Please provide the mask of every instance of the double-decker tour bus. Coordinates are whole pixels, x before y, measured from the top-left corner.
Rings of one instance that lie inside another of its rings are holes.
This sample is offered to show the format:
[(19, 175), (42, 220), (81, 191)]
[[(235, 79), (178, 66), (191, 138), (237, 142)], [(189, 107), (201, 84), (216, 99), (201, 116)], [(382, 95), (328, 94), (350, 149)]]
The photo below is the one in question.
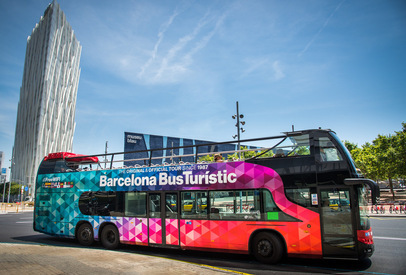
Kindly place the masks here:
[[(363, 178), (357, 171), (349, 153), (333, 131), (317, 129), (288, 132), (278, 136), (257, 139), (241, 140), (242, 144), (254, 143), (263, 144), (235, 151), (214, 152), (219, 144), (230, 144), (235, 142), (212, 143), (141, 151), (87, 156), (63, 152), (50, 154), (40, 164), (36, 181), (36, 193), (33, 230), (56, 236), (75, 238), (83, 245), (90, 245), (99, 240), (106, 249), (115, 249), (122, 243), (149, 246), (249, 254), (254, 255), (259, 261), (273, 264), (279, 262), (283, 256), (296, 257), (361, 259), (372, 255), (374, 248), (367, 208), (369, 192), (373, 205), (379, 196), (379, 189), (374, 181)], [(228, 160), (218, 162), (202, 161), (202, 156), (216, 153), (228, 156)], [(148, 153), (149, 158), (116, 160), (118, 155)], [(172, 163), (167, 163), (169, 156), (159, 151), (191, 152), (193, 147), (193, 154), (171, 155)], [(123, 162), (120, 167), (115, 167), (119, 162)]]

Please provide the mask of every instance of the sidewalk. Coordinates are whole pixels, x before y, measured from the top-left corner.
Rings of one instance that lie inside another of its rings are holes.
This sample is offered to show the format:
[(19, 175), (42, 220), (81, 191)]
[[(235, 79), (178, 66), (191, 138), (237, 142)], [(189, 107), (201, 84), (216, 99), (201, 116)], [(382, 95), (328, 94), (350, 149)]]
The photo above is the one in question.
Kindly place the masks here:
[(34, 207), (24, 203), (21, 205), (22, 204), (10, 203), (0, 203), (0, 214), (12, 213), (27, 212), (33, 211)]
[(229, 270), (158, 257), (142, 255), (134, 253), (127, 253), (105, 250), (86, 248), (74, 248), (46, 245), (34, 245), (20, 244), (0, 243), (0, 273), (9, 275), (18, 274), (48, 275), (59, 274), (96, 274), (100, 275), (109, 274), (146, 274), (151, 275), (160, 274), (164, 275), (181, 274), (223, 274), (242, 273)]

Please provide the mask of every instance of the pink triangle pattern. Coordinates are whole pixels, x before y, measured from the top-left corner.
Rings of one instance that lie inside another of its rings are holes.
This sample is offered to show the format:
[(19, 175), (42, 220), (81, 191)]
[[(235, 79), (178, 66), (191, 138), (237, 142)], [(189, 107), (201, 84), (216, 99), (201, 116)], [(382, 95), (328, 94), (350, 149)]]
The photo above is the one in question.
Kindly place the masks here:
[(137, 244), (149, 245), (148, 244), (148, 219), (146, 218), (136, 218), (136, 231), (135, 240)]
[(156, 244), (162, 244), (162, 223), (160, 218), (150, 218), (149, 221), (149, 243)]
[(166, 244), (171, 245), (179, 245), (179, 235), (178, 220), (176, 219), (166, 219), (165, 222), (166, 242)]
[(120, 241), (124, 243), (144, 244), (144, 245), (148, 244), (148, 227), (146, 218), (127, 218), (123, 217), (125, 218), (121, 218), (115, 222), (120, 234)]

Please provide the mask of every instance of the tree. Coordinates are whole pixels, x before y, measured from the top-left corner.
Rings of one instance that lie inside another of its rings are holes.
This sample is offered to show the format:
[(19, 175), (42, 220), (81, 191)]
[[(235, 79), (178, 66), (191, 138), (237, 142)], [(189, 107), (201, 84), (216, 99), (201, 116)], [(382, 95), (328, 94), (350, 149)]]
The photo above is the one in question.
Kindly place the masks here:
[(376, 149), (377, 162), (378, 166), (379, 173), (383, 178), (388, 179), (391, 192), (394, 200), (395, 200), (395, 194), (393, 188), (393, 179), (395, 179), (397, 175), (397, 154), (394, 143), (395, 139), (392, 135), (387, 136), (379, 135), (373, 142)]
[[(238, 153), (237, 152), (231, 155), (228, 155), (228, 160), (232, 160), (239, 159), (240, 154), (241, 154), (241, 159), (248, 159), (257, 156), (261, 158), (270, 157), (271, 157), (274, 155), (272, 151), (273, 150), (262, 150), (258, 151), (253, 149), (253, 150), (241, 152), (242, 153)], [(247, 150), (247, 147), (242, 147), (242, 145), (240, 150)]]
[(378, 181), (384, 179), (388, 180), (393, 199), (395, 201), (394, 184), (394, 180), (399, 179), (406, 179), (406, 123), (402, 122), (402, 131), (397, 132), (393, 135), (380, 135), (370, 143), (366, 143), (360, 148), (356, 145), (348, 141), (343, 142), (350, 152), (352, 157), (356, 164), (356, 165), (366, 177)]
[[(18, 195), (20, 192), (20, 185), (18, 183), (12, 182), (11, 185), (10, 194), (11, 195)], [(6, 183), (6, 185), (4, 194), (5, 196), (5, 201), (7, 201), (8, 195), (9, 186), (10, 186), (9, 182)], [(3, 192), (4, 188), (4, 183), (2, 184), (0, 184), (0, 189), (2, 193), (0, 200), (2, 199)]]
[[(235, 152), (234, 154), (228, 154), (227, 156), (227, 160), (230, 161), (240, 159), (240, 154), (241, 154), (241, 159), (248, 159), (253, 157), (258, 156), (262, 158), (267, 157), (271, 157), (274, 155), (272, 151), (273, 150), (264, 150), (258, 151), (254, 149), (252, 150), (241, 152), (242, 153)], [(214, 162), (214, 155), (206, 155), (198, 158), (199, 161)], [(247, 150), (247, 147), (240, 146), (240, 150)], [(307, 149), (302, 149), (305, 150)]]
[(18, 195), (20, 192), (20, 188), (21, 188), (19, 184), (15, 182), (12, 182), (11, 185), (10, 194), (13, 195)]
[(344, 143), (344, 144), (348, 151), (352, 154), (352, 151), (358, 149), (358, 148), (357, 144), (353, 143), (352, 143), (349, 141), (345, 140)]
[(214, 155), (204, 155), (206, 156), (199, 157), (198, 161), (213, 162), (214, 162)]
[(397, 154), (396, 159), (397, 157), (397, 173), (398, 177), (404, 180), (406, 177), (406, 123), (402, 122), (402, 131), (398, 132), (394, 132), (397, 134), (394, 137), (394, 144)]

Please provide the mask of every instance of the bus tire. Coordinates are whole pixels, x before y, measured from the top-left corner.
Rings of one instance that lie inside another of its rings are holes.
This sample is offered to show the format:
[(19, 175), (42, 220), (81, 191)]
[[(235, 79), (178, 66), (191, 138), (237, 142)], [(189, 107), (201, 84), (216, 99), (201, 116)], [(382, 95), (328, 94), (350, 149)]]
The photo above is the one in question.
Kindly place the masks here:
[(80, 244), (84, 246), (91, 246), (94, 242), (94, 238), (93, 229), (91, 225), (87, 223), (84, 223), (80, 225), (78, 230), (77, 233), (77, 238)]
[(263, 263), (270, 264), (275, 264), (279, 262), (282, 258), (284, 254), (283, 244), (279, 237), (274, 234), (267, 232), (261, 232), (254, 237), (252, 250), (253, 254), (257, 260)]
[(117, 249), (120, 243), (119, 237), (119, 233), (116, 227), (117, 226), (115, 226), (111, 224), (107, 224), (103, 229), (101, 235), (101, 242), (104, 248), (112, 250)]

